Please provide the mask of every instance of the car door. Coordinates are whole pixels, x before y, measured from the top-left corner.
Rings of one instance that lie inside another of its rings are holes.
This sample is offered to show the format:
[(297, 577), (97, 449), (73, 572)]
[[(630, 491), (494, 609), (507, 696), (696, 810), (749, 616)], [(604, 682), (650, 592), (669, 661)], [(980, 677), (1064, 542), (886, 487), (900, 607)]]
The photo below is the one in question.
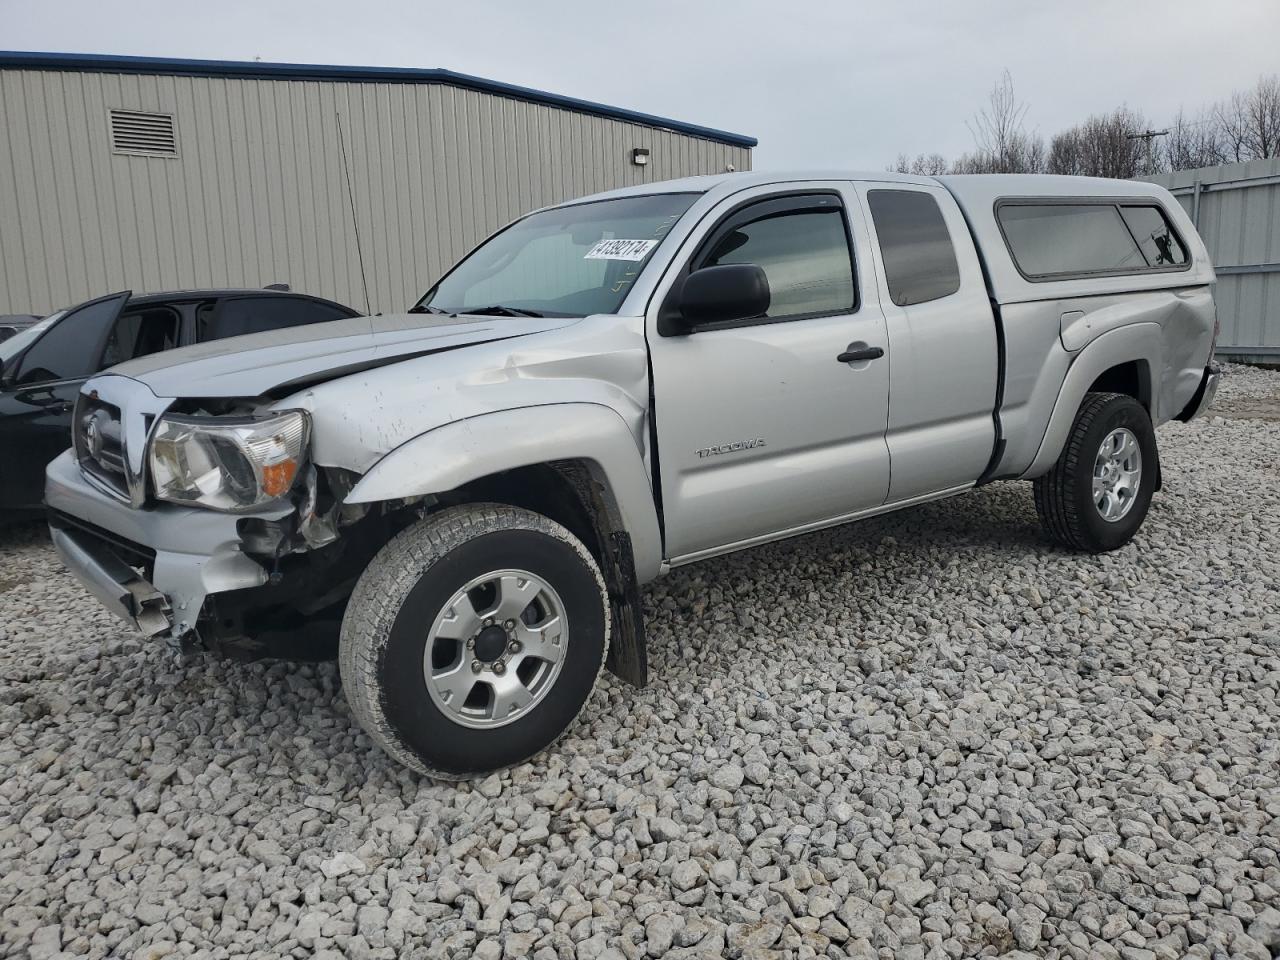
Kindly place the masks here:
[(892, 463), (892, 480), (888, 499), (891, 504), (969, 486), (979, 478), (993, 457), (999, 354), (994, 316), (972, 236), (957, 205), (942, 187), (898, 182), (859, 183), (878, 257), (876, 275), (890, 346), (889, 374), (891, 383), (887, 441)]
[[(883, 504), (889, 487), (889, 458), (885, 438), (888, 397), (887, 337), (872, 285), (869, 299), (860, 288), (858, 264), (867, 258), (866, 232), (857, 198), (848, 184), (822, 183), (748, 190), (726, 201), (685, 241), (679, 273), (659, 287), (656, 304), (679, 288), (680, 277), (707, 266), (751, 262), (764, 269), (772, 300), (765, 317), (666, 335), (658, 332), (661, 306), (653, 308), (647, 322), (653, 376), (654, 412), (666, 556), (676, 564), (825, 523)], [(852, 350), (869, 359), (841, 359)]]
[(0, 509), (23, 509), (40, 507), (43, 498), (45, 466), (70, 445), (71, 411), (83, 381), (98, 370), (106, 342), (131, 292), (124, 291), (81, 304), (66, 313), (6, 365), (0, 391), (0, 447), (6, 454), (0, 461)]

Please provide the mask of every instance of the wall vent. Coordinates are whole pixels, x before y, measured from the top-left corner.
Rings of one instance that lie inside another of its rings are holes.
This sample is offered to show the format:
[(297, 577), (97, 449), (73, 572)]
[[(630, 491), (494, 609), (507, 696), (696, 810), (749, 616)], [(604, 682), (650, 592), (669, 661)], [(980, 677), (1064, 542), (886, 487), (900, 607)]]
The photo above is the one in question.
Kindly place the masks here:
[(116, 153), (149, 156), (178, 156), (174, 120), (173, 115), (117, 109), (110, 109), (109, 114), (109, 127), (112, 151)]

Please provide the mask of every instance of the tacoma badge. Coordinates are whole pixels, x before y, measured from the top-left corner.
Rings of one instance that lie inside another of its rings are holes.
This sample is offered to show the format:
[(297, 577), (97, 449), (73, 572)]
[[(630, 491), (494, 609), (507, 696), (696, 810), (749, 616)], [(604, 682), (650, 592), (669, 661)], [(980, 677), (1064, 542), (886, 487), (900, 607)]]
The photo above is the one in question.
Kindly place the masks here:
[(745, 440), (702, 448), (696, 451), (699, 458), (741, 451), (766, 446), (764, 438), (753, 438)]

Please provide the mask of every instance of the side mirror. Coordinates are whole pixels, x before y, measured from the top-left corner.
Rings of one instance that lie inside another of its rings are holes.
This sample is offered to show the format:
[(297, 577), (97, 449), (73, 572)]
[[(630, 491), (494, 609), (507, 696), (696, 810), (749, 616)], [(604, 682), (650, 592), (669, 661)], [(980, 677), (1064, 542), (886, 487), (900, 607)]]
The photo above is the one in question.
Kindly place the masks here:
[(761, 316), (767, 313), (771, 300), (769, 285), (764, 271), (756, 264), (725, 264), (703, 268), (692, 273), (687, 277), (679, 294), (678, 304), (682, 325), (686, 328), (712, 323), (745, 320)]

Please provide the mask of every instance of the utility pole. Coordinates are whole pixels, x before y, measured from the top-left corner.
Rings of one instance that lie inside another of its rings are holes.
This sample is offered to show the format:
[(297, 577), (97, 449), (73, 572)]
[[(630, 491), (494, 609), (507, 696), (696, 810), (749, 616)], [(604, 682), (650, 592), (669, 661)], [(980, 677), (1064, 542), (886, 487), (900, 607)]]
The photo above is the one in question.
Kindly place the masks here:
[(1145, 149), (1146, 155), (1145, 172), (1148, 176), (1154, 174), (1153, 144), (1154, 138), (1169, 135), (1169, 130), (1156, 131), (1149, 129), (1139, 133), (1126, 135), (1126, 139), (1131, 140), (1141, 139), (1145, 141)]

